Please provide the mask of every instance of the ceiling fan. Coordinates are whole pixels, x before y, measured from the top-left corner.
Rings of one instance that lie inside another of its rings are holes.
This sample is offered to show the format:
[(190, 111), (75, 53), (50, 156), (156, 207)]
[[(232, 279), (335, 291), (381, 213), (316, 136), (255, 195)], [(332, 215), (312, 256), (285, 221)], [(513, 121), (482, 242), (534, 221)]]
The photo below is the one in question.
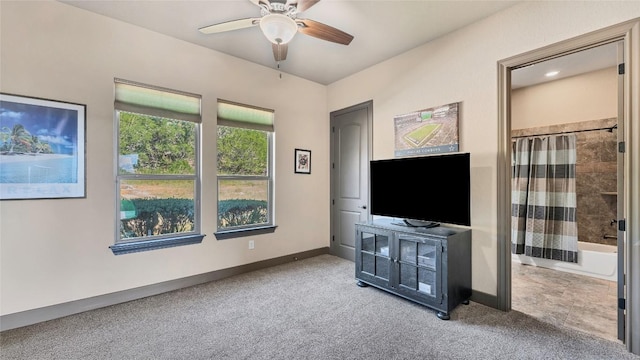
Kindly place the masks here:
[(259, 25), (263, 33), (272, 44), (274, 57), (277, 62), (285, 60), (287, 55), (288, 44), (297, 32), (324, 40), (340, 44), (347, 45), (353, 40), (353, 36), (331, 26), (312, 20), (299, 18), (296, 16), (314, 5), (321, 0), (248, 0), (261, 8), (261, 17), (239, 19), (206, 26), (198, 29), (202, 34), (211, 34), (241, 29)]

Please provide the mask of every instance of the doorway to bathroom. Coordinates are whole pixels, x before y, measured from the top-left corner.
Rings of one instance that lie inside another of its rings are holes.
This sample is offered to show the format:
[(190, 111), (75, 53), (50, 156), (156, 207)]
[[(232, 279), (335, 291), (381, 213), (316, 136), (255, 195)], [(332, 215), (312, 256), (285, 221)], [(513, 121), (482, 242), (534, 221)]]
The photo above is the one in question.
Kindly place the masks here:
[(622, 163), (618, 164), (618, 104), (620, 79), (618, 51), (624, 48), (622, 42), (614, 41), (511, 70), (510, 116), (511, 120), (512, 203), (511, 258), (512, 309), (554, 324), (579, 330), (614, 341), (618, 340), (618, 241), (618, 174), (623, 174)]

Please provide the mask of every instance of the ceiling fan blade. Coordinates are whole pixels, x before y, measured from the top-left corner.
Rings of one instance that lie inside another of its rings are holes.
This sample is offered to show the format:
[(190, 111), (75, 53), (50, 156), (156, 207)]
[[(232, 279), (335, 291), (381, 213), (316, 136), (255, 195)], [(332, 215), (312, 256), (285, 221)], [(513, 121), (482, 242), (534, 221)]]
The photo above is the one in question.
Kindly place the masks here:
[(296, 4), (297, 13), (298, 12), (302, 12), (308, 9), (321, 0), (287, 0), (286, 5), (291, 5)]
[(251, 27), (259, 24), (261, 18), (244, 18), (246, 19), (241, 19), (229, 21), (208, 26), (197, 29), (202, 33), (205, 34), (210, 34), (223, 32), (241, 29)]
[(278, 62), (280, 61), (284, 61), (286, 58), (288, 49), (288, 45), (286, 44), (272, 44), (273, 51), (275, 60)]
[(260, 6), (261, 3), (266, 5), (268, 8), (270, 5), (270, 1), (268, 0), (249, 0), (253, 3), (258, 6)]
[(297, 19), (296, 21), (299, 25), (298, 31), (304, 34), (328, 41), (345, 45), (349, 45), (354, 37), (351, 35), (328, 25), (315, 21), (307, 19)]

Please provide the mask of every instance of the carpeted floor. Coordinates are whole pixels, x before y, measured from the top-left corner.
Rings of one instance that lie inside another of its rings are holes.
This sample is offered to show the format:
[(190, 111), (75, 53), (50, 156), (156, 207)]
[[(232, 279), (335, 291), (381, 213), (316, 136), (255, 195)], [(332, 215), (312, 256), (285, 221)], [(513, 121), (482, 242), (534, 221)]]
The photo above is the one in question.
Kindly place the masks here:
[(515, 311), (506, 313), (475, 303), (460, 306), (453, 311), (448, 322), (437, 318), (434, 311), (371, 287), (361, 288), (355, 285), (353, 263), (330, 255), (324, 255), (222, 280), (0, 333), (0, 358), (4, 360), (15, 359), (341, 359), (640, 359), (626, 351), (623, 345), (565, 328), (555, 327)]

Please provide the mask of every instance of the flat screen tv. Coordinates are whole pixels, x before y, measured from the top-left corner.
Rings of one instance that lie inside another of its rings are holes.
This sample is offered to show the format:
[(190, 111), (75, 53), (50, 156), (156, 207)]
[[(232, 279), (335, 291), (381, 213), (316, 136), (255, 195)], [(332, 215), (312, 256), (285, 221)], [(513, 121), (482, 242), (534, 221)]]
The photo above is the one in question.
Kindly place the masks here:
[(401, 219), (406, 225), (415, 226), (436, 226), (440, 223), (444, 223), (470, 226), (470, 153), (455, 153), (451, 154), (381, 160), (370, 161), (370, 192), (371, 214)]

